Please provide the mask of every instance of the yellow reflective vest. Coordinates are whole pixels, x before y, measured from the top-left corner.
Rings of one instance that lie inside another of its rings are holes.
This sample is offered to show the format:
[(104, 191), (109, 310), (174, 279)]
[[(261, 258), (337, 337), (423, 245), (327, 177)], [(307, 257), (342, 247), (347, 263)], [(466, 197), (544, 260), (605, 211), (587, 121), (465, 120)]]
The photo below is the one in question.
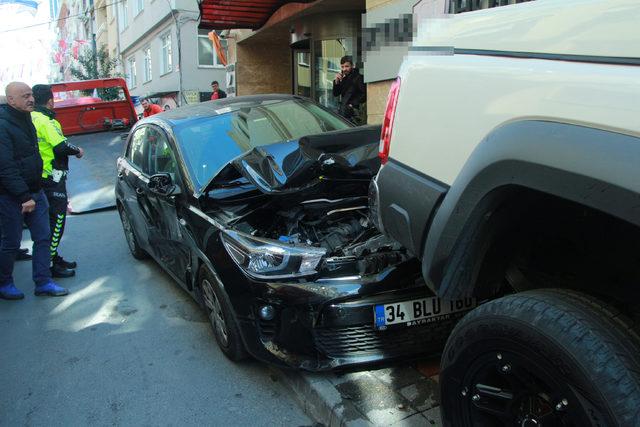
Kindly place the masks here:
[(54, 147), (66, 141), (66, 138), (63, 134), (60, 123), (56, 120), (40, 112), (35, 111), (30, 114), (37, 133), (39, 150), (43, 161), (43, 168), (42, 177), (46, 178), (51, 175), (53, 168), (53, 163), (55, 158)]

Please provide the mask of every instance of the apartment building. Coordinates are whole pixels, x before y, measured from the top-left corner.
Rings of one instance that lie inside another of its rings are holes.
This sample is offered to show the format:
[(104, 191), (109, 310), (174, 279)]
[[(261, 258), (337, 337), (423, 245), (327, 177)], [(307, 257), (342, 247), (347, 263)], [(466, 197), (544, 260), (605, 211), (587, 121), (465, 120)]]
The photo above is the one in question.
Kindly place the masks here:
[(188, 103), (195, 103), (210, 99), (211, 93), (211, 81), (219, 80), (221, 88), (225, 88), (226, 72), (207, 35), (209, 31), (198, 29), (198, 7), (196, 2), (185, 0), (123, 0), (118, 5), (117, 12), (119, 51), (130, 91), (135, 96), (155, 98), (163, 108), (171, 108)]

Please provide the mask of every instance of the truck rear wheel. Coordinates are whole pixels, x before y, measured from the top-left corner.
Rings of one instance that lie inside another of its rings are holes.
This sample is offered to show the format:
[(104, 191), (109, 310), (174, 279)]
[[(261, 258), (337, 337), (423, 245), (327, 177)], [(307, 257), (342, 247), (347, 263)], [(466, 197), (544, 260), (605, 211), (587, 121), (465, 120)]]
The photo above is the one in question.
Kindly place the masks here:
[(475, 309), (461, 320), (449, 338), (442, 357), (441, 386), (443, 422), (447, 426), (640, 426), (640, 339), (620, 313), (591, 297), (577, 292), (547, 289), (522, 292), (489, 302)]

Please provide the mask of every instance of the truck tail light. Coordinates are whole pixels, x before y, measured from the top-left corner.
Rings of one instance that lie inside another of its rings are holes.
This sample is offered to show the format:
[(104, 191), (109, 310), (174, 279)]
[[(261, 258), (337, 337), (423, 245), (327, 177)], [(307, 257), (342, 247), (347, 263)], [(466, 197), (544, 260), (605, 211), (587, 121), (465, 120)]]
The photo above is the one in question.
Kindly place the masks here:
[(385, 165), (388, 160), (390, 148), (390, 143), (399, 93), (401, 81), (399, 77), (392, 83), (389, 93), (382, 127), (379, 149), (379, 157), (381, 160), (381, 164)]

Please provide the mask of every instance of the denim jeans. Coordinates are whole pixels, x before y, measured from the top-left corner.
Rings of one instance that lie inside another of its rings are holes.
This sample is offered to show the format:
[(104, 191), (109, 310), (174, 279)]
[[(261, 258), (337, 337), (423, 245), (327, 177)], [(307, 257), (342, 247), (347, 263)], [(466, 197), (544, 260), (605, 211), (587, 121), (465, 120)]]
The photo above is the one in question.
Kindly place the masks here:
[(29, 227), (33, 244), (33, 280), (37, 286), (49, 281), (51, 277), (50, 268), (49, 241), (50, 237), (49, 214), (49, 204), (42, 190), (37, 193), (33, 193), (32, 197), (36, 204), (34, 211), (23, 215), (21, 211), (22, 207), (18, 199), (8, 195), (0, 195), (0, 226), (1, 234), (0, 257), (0, 286), (15, 282), (12, 277), (15, 259), (21, 243), (23, 222)]

